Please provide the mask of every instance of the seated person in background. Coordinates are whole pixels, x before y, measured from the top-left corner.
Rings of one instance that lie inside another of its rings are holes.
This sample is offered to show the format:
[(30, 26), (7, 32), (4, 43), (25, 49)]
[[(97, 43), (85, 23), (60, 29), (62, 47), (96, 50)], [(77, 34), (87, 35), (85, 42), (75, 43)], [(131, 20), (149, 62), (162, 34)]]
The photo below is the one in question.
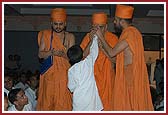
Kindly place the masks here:
[(8, 98), (6, 93), (4, 91), (4, 111), (8, 111), (8, 106), (9, 106), (8, 102)]
[(19, 82), (15, 85), (15, 88), (20, 88), (24, 90), (25, 91), (29, 86), (27, 83), (28, 78), (27, 77), (25, 72), (22, 72), (19, 78)]
[(25, 90), (25, 94), (28, 98), (31, 103), (32, 103), (33, 109), (34, 110), (36, 110), (36, 106), (37, 102), (36, 97), (37, 99), (36, 94), (36, 93), (39, 83), (39, 75), (35, 74), (33, 76), (32, 74), (29, 78), (29, 85), (30, 87)]
[(21, 88), (15, 88), (17, 89), (13, 89), (9, 92), (8, 96), (9, 100), (13, 105), (7, 109), (9, 110), (7, 111), (32, 111), (33, 109), (32, 108), (32, 104), (28, 102), (28, 99), (24, 92)]
[(81, 61), (83, 57), (83, 51), (81, 47), (77, 45), (75, 45), (68, 49), (67, 55), (69, 59), (70, 65), (71, 63), (71, 68), (69, 68), (68, 73), (68, 87), (73, 94), (73, 111), (101, 111), (103, 108), (102, 104), (98, 91), (94, 76), (94, 64), (97, 58), (98, 54), (98, 49), (97, 36), (94, 37), (96, 38), (93, 38), (92, 44), (90, 47), (90, 54), (82, 61)]
[(4, 80), (4, 91), (8, 96), (9, 90), (10, 92), (13, 88), (14, 90), (13, 84), (13, 80), (12, 75), (11, 75), (7, 73), (6, 75), (5, 73)]
[(16, 54), (14, 56), (14, 60), (17, 66), (18, 70), (20, 69), (22, 65), (20, 61), (21, 61), (21, 56), (20, 56)]
[(157, 94), (160, 94), (161, 92), (161, 90), (159, 85), (163, 80), (164, 82), (164, 58), (160, 60), (156, 60), (156, 64), (154, 74), (154, 80), (156, 80), (156, 90)]
[[(11, 75), (7, 73), (6, 75), (5, 73), (4, 80), (4, 91), (7, 95), (8, 97), (8, 93), (13, 89), (14, 89), (13, 80), (12, 75)], [(12, 105), (8, 100), (9, 106), (11, 106)]]
[(5, 62), (5, 70), (6, 70), (11, 73), (12, 72), (16, 71), (18, 67), (17, 66), (16, 62), (14, 60), (14, 56), (10, 54), (9, 56), (8, 54), (8, 58)]
[(165, 94), (162, 93), (158, 94), (158, 95), (154, 105), (155, 111), (164, 111), (164, 95)]

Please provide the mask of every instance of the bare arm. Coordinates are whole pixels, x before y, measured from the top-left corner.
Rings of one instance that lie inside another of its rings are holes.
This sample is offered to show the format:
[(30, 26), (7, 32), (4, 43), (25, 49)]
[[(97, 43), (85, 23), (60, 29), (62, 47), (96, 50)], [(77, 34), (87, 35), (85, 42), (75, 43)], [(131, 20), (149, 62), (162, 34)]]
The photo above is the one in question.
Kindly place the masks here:
[(103, 46), (99, 38), (98, 42), (99, 40), (99, 47), (103, 53), (104, 53), (107, 58), (108, 56), (108, 58), (112, 63), (116, 63), (116, 57), (111, 58), (107, 51), (103, 49)]
[(75, 45), (75, 36), (72, 34), (71, 33), (68, 41), (69, 42), (68, 44), (68, 48), (67, 51), (71, 46)]
[(126, 40), (123, 40), (119, 42), (118, 42), (114, 48), (110, 47), (108, 43), (105, 41), (104, 37), (101, 32), (100, 29), (99, 27), (96, 33), (98, 37), (101, 41), (103, 47), (110, 57), (112, 58), (122, 51), (126, 48), (128, 47), (128, 42), (127, 44)]
[(108, 44), (106, 44), (106, 43), (102, 41), (104, 49), (107, 51), (110, 56), (110, 57), (114, 57), (115, 56), (122, 51), (128, 47), (128, 43), (124, 40), (120, 41), (122, 42), (118, 42), (114, 48), (110, 48), (112, 47), (108, 46)]

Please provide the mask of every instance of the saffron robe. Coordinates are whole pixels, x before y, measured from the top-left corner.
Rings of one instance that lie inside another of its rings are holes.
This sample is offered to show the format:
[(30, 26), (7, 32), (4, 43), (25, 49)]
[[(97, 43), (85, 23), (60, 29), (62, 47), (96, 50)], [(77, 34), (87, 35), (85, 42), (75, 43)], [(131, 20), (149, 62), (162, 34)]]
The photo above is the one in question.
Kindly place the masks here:
[(117, 111), (152, 111), (153, 109), (152, 101), (151, 96), (149, 82), (147, 70), (144, 57), (144, 49), (143, 45), (142, 36), (140, 32), (134, 27), (130, 26), (123, 30), (123, 31), (119, 39), (119, 42), (123, 40), (126, 40), (130, 48), (133, 55), (132, 62), (132, 64), (130, 64), (124, 67), (124, 51), (123, 51), (117, 55), (116, 68), (116, 74), (114, 86), (114, 93), (113, 97), (114, 103), (114, 110)]
[[(112, 105), (113, 86), (114, 82), (115, 72), (112, 66), (112, 63), (108, 57), (99, 49), (99, 52), (98, 57), (95, 63), (94, 68), (94, 73), (96, 82), (98, 89), (99, 94), (102, 102), (103, 103), (103, 107), (105, 111), (109, 110), (113, 110)], [(116, 35), (112, 34), (112, 33), (107, 31), (106, 33), (105, 31), (105, 39), (110, 46), (113, 47), (114, 47), (118, 40)], [(89, 35), (88, 33), (84, 38), (80, 46), (83, 48), (81, 49), (85, 49), (90, 40)]]
[[(41, 76), (40, 77), (39, 91), (37, 105), (37, 110), (40, 111), (67, 111), (72, 110), (72, 100), (70, 91), (68, 89), (67, 84), (68, 80), (67, 76), (68, 68), (70, 67), (69, 63), (65, 58), (56, 56), (53, 56), (53, 64), (46, 73), (45, 73)], [(56, 49), (57, 50), (65, 50), (65, 48), (61, 42), (60, 38), (55, 34), (53, 32), (52, 48)], [(48, 51), (50, 47), (51, 30), (44, 30), (43, 32), (44, 36), (44, 40), (46, 47), (46, 49), (44, 50)], [(42, 31), (40, 31), (38, 35), (38, 44), (40, 44), (40, 40), (42, 35)]]

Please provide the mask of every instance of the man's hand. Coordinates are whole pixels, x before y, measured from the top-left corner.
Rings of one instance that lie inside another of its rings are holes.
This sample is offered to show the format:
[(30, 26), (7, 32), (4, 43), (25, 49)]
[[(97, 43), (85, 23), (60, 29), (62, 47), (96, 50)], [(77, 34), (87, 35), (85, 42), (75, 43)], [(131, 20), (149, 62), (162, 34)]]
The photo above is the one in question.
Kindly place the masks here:
[(54, 49), (51, 51), (54, 56), (62, 57), (66, 58), (66, 55), (65, 51), (61, 50), (56, 50)]
[(98, 45), (101, 50), (103, 50), (103, 47), (101, 42), (99, 38), (98, 41)]
[(104, 37), (100, 27), (98, 25), (96, 28), (96, 34), (100, 40), (104, 40)]
[(95, 25), (94, 27), (92, 27), (91, 31), (90, 29), (89, 38), (92, 40), (93, 39), (95, 34), (96, 34), (97, 28)]

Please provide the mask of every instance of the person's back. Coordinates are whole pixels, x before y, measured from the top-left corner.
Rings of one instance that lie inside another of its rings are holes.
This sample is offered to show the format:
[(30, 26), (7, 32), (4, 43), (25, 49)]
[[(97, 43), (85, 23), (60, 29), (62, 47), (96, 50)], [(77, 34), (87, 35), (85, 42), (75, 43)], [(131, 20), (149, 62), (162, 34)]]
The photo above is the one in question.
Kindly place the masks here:
[[(99, 96), (97, 87), (94, 76), (94, 64), (98, 54), (98, 47), (96, 38), (92, 38), (94, 39), (90, 49), (91, 50), (90, 53), (84, 60), (74, 64), (68, 71), (68, 87), (73, 94), (73, 111), (99, 111), (103, 109), (103, 107)], [(73, 46), (76, 47), (78, 46)], [(73, 48), (69, 49), (70, 50)], [(79, 45), (78, 47), (80, 47)], [(71, 59), (70, 60), (71, 62)]]

